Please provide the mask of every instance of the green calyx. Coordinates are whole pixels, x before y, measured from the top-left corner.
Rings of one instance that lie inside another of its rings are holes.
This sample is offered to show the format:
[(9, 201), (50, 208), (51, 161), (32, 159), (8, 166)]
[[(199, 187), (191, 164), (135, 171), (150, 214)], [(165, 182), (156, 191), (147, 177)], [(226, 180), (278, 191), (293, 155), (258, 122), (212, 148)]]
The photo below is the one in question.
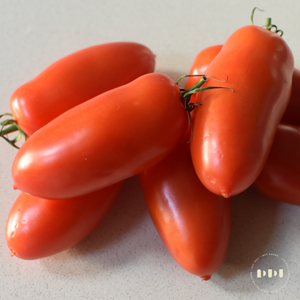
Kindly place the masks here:
[[(5, 113), (0, 115), (0, 119), (5, 116), (10, 116), (11, 118), (6, 119), (0, 122), (0, 136), (4, 139), (15, 148), (19, 149), (20, 147), (17, 146), (16, 143), (23, 138), (26, 142), (27, 137), (25, 133), (19, 126), (16, 121), (10, 113)], [(12, 139), (9, 138), (8, 135), (13, 132), (17, 132), (17, 135)]]
[(202, 78), (198, 81), (198, 82), (188, 89), (187, 90), (183, 89), (181, 89), (181, 100), (188, 114), (191, 128), (191, 137), (189, 143), (191, 142), (193, 134), (191, 111), (197, 106), (203, 105), (200, 103), (196, 103), (190, 102), (191, 98), (192, 95), (196, 93), (211, 89), (217, 89), (221, 88), (224, 89), (228, 89), (234, 92), (234, 90), (230, 88), (226, 87), (210, 86), (206, 87), (202, 87), (204, 83), (208, 81), (208, 78), (221, 82), (226, 82), (228, 78), (224, 81), (216, 79), (210, 76), (203, 74), (199, 74), (195, 75), (184, 75), (179, 78), (177, 82), (177, 86), (181, 79), (188, 77), (193, 77), (197, 76)]
[[(270, 31), (272, 31), (280, 35), (281, 36), (283, 35), (283, 31), (277, 28), (277, 26), (271, 23), (271, 18), (267, 18), (266, 21), (265, 25), (261, 26), (264, 28)], [(252, 11), (250, 21), (251, 19), (251, 24), (254, 25), (253, 19), (255, 10), (264, 11), (256, 7), (254, 7), (254, 9)], [(274, 31), (272, 30), (273, 28), (274, 30)]]

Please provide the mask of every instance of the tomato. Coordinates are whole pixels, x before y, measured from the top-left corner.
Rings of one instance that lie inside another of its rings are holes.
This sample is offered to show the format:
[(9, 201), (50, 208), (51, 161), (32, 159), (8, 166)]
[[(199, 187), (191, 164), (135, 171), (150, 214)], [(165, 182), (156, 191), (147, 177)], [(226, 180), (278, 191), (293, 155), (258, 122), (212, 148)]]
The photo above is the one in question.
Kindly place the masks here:
[(170, 153), (185, 131), (188, 119), (186, 111), (181, 101), (180, 89), (174, 81), (166, 75), (157, 73), (150, 73), (142, 76), (130, 83), (102, 94), (69, 110), (52, 121), (39, 130), (26, 141), (18, 152), (14, 160), (12, 168), (12, 174), (15, 186), (20, 190), (38, 197), (54, 199), (60, 199), (73, 197), (85, 194), (105, 187), (137, 174), (153, 165)]
[[(206, 48), (199, 52), (195, 59), (191, 68), (189, 74), (194, 75), (201, 74), (205, 74), (206, 70), (208, 66), (220, 51), (222, 49), (222, 45), (215, 45)], [(195, 76), (197, 77), (188, 77), (188, 79), (185, 85), (185, 89), (187, 89), (191, 87), (195, 84), (196, 84), (199, 79), (199, 77)]]
[[(277, 129), (274, 141), (266, 163), (261, 173), (254, 183), (254, 187), (264, 195), (272, 199), (296, 205), (300, 205), (300, 189), (299, 184), (300, 180), (299, 176), (300, 172), (300, 158), (297, 149), (300, 148), (300, 129), (296, 126), (292, 126), (285, 124), (280, 124)], [(294, 68), (292, 80), (292, 90), (289, 103), (283, 116), (280, 121), (300, 126), (300, 71)], [(221, 45), (209, 47), (201, 51), (197, 56), (190, 71), (190, 74), (204, 74), (207, 67), (221, 49)], [(197, 77), (190, 77), (185, 86), (186, 89), (196, 83)]]
[[(225, 83), (217, 82), (217, 86), (233, 88), (234, 92), (223, 89), (208, 90), (197, 94), (195, 102), (203, 104), (195, 109), (193, 126), (194, 134), (191, 143), (191, 151), (193, 163), (198, 176), (204, 185), (212, 192), (225, 197), (238, 194), (250, 186), (258, 176), (261, 171), (269, 153), (275, 134), (277, 126), (287, 106), (290, 95), (293, 70), (293, 56), (287, 45), (281, 37), (275, 33), (254, 25), (250, 25), (241, 28), (232, 34), (225, 43), (219, 53), (207, 68), (206, 74), (218, 79), (228, 79)], [(216, 85), (216, 81), (209, 78), (206, 86)]]
[(31, 260), (43, 258), (60, 252), (73, 246), (89, 234), (102, 220), (114, 202), (122, 186), (122, 182), (120, 182), (96, 192), (75, 198), (59, 200), (48, 200), (39, 198), (23, 193), (19, 195), (10, 212), (7, 220), (5, 232), (6, 242), (12, 254), (22, 259)]
[(253, 184), (256, 189), (265, 196), (275, 200), (300, 206), (300, 151), (299, 153), (300, 145), (300, 127), (286, 124), (280, 124), (278, 127), (271, 151), (262, 171), (259, 176)]
[(185, 136), (172, 153), (159, 163), (139, 174), (139, 179), (143, 190), (150, 215), (159, 234), (167, 249), (178, 264), (187, 271), (200, 277), (204, 280), (208, 280), (215, 271), (219, 268), (225, 257), (229, 243), (231, 224), (231, 198), (226, 199), (210, 192), (203, 186), (194, 170), (191, 158), (188, 140)]
[(146, 47), (140, 44), (128, 42), (117, 42), (98, 45), (81, 50), (65, 57), (52, 64), (37, 76), (21, 86), (12, 94), (10, 101), (10, 107), (14, 118), (23, 131), (29, 136), (49, 122), (67, 110), (104, 92), (114, 88), (128, 83), (140, 76), (154, 71), (155, 62), (155, 58), (152, 52)]

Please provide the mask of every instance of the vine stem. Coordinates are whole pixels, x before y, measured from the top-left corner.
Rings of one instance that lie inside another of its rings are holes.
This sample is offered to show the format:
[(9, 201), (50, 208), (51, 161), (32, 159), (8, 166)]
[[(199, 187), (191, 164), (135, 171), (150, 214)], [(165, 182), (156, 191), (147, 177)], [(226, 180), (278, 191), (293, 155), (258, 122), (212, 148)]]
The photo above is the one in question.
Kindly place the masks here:
[[(275, 30), (274, 32), (279, 34), (281, 36), (283, 35), (283, 31), (279, 29), (278, 29), (276, 25), (272, 24), (271, 19), (272, 18), (267, 18), (266, 21), (265, 25), (261, 26), (264, 28), (270, 31), (274, 28)], [(252, 11), (250, 19), (251, 20), (251, 24), (254, 25), (253, 19), (255, 10), (263, 11), (265, 11), (258, 8), (259, 7), (254, 7), (254, 9)]]
[(193, 130), (191, 112), (196, 106), (199, 106), (203, 104), (199, 103), (194, 103), (190, 102), (191, 98), (193, 94), (207, 90), (214, 89), (228, 89), (234, 92), (234, 90), (228, 87), (214, 86), (202, 87), (208, 80), (208, 78), (221, 82), (226, 82), (228, 80), (228, 76), (225, 81), (224, 80), (220, 80), (204, 74), (200, 74), (198, 75), (184, 75), (179, 78), (177, 82), (177, 86), (179, 82), (183, 78), (187, 77), (196, 76), (201, 76), (201, 78), (198, 82), (188, 89), (187, 90), (181, 89), (181, 100), (188, 114), (190, 123), (191, 131), (191, 137), (189, 143), (191, 142), (193, 135)]
[(251, 25), (254, 25), (253, 18), (254, 18), (254, 14), (255, 10), (264, 11), (264, 10), (257, 8), (259, 7), (254, 7), (253, 11), (252, 9), (251, 18), (250, 16)]
[[(12, 118), (9, 118), (1, 122), (0, 123), (1, 128), (0, 129), (0, 136), (4, 139), (15, 148), (19, 149), (20, 147), (15, 144), (24, 137), (25, 142), (27, 138), (27, 137), (25, 133), (20, 127), (17, 123), (16, 121), (10, 113), (5, 113), (1, 115), (0, 114), (0, 119), (5, 116), (9, 116)], [(12, 139), (10, 139), (7, 135), (14, 132), (17, 132), (17, 135)]]

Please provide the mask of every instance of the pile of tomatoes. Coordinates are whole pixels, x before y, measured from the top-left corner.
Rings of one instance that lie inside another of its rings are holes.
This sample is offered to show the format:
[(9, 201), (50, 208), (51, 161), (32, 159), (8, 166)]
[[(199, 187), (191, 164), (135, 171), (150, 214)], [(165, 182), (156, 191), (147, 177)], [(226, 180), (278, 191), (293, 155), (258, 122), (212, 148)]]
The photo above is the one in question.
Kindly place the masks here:
[[(6, 241), (12, 256), (30, 260), (47, 257), (73, 246), (90, 233), (102, 220), (114, 202), (125, 179), (138, 174), (151, 217), (166, 247), (175, 260), (187, 271), (207, 281), (221, 264), (226, 254), (230, 238), (231, 216), (231, 197), (242, 192), (252, 185), (267, 197), (300, 206), (300, 99), (300, 71), (295, 69), (292, 52), (281, 36), (282, 32), (268, 20), (265, 26), (246, 25), (233, 33), (224, 44), (203, 49), (196, 57), (184, 89), (166, 75), (154, 72), (155, 56), (147, 47), (136, 43), (123, 42), (104, 44), (81, 50), (56, 62), (14, 92), (10, 100), (11, 116), (1, 115), (1, 135), (15, 147), (22, 136), (27, 139), (18, 152), (12, 166), (13, 187), (22, 191), (10, 210), (5, 231)], [(13, 132), (17, 133), (14, 138), (9, 138)]]

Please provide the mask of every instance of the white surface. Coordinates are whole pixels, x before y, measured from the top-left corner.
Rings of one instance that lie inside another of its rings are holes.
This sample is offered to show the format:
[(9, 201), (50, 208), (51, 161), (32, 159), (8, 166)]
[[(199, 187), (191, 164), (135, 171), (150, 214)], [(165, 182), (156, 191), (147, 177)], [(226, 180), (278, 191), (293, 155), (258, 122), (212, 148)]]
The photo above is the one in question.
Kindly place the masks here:
[[(201, 279), (186, 272), (177, 265), (166, 250), (157, 233), (148, 214), (137, 178), (129, 179), (117, 201), (101, 225), (88, 237), (73, 248), (51, 257), (35, 261), (23, 261), (17, 258), (11, 258), (4, 237), (6, 218), (18, 192), (13, 190), (10, 172), (11, 164), (17, 151), (0, 139), (0, 190), (1, 195), (0, 216), (0, 299), (253, 299), (300, 299), (299, 281), (300, 243), (299, 233), (300, 225), (300, 207), (274, 202), (261, 196), (251, 188), (242, 194), (233, 198), (233, 223), (231, 243), (224, 263), (208, 282), (202, 282)], [(9, 97), (16, 88), (36, 75), (54, 61), (81, 48), (100, 43), (125, 40), (139, 42), (149, 47), (157, 56), (156, 71), (166, 73), (175, 79), (188, 72), (196, 54), (206, 46), (223, 43), (232, 32), (242, 26), (249, 24), (249, 17), (253, 7), (258, 6), (267, 12), (255, 14), (255, 24), (263, 24), (266, 17), (272, 16), (272, 20), (284, 31), (284, 37), (294, 53), (296, 67), (300, 67), (299, 13), (300, 1), (241, 1), (237, 0), (221, 1), (128, 0), (124, 1), (108, 0), (78, 1), (0, 0), (0, 113), (9, 111)], [(269, 252), (277, 254), (285, 259), (290, 269), (290, 280), (282, 290), (271, 295), (262, 292), (253, 285), (250, 278), (251, 264), (261, 255)]]

